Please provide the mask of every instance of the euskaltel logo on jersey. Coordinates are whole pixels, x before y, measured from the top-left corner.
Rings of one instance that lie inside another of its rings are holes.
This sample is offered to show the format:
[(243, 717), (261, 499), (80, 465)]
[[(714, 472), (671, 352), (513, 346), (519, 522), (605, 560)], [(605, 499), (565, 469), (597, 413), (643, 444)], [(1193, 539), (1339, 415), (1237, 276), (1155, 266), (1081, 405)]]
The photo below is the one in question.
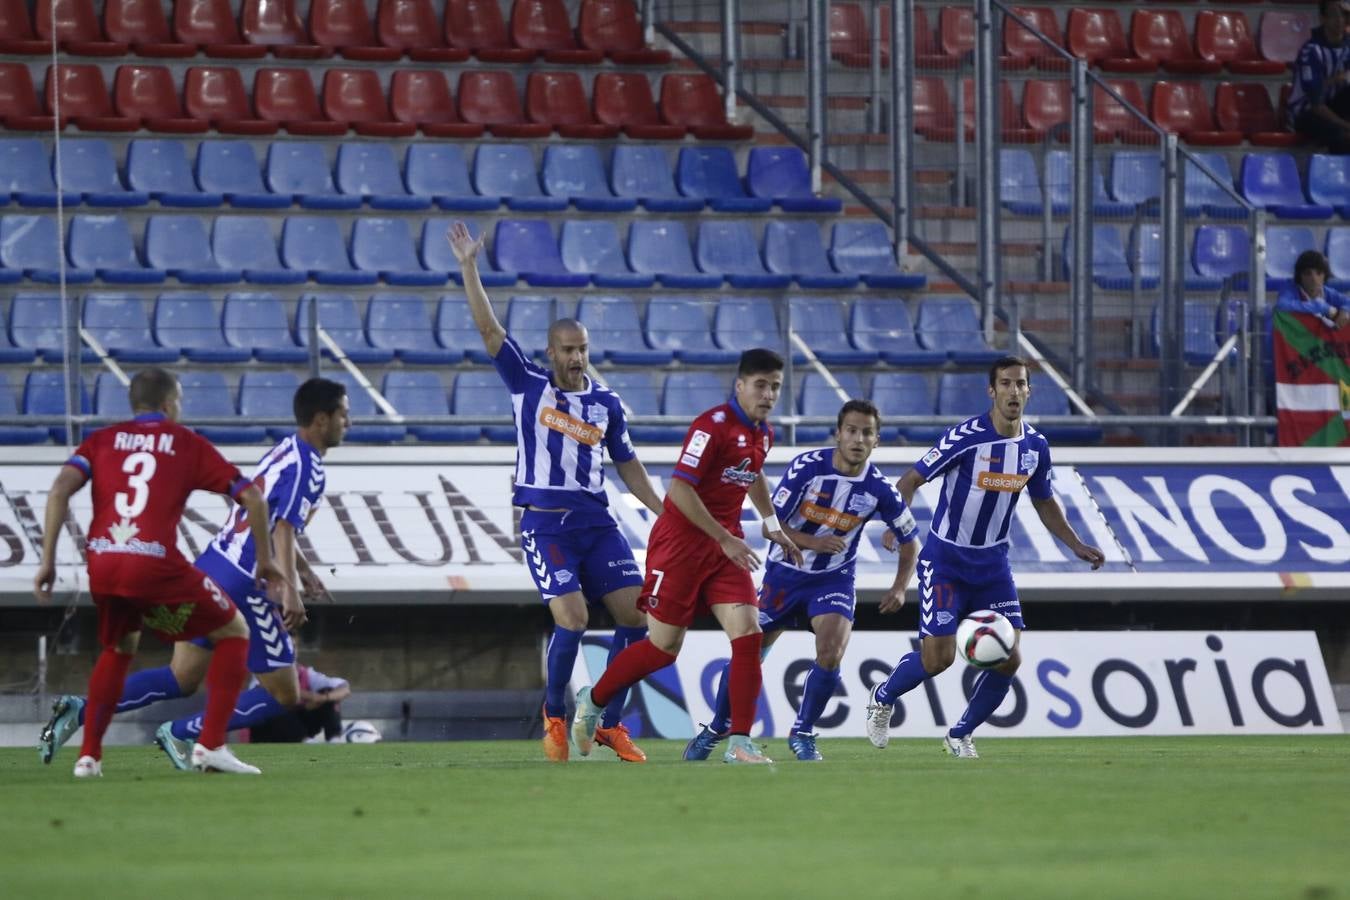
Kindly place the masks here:
[(751, 458), (744, 458), (737, 466), (724, 468), (721, 477), (721, 482), (740, 485), (747, 488), (753, 485), (758, 477), (758, 473), (749, 471), (751, 463)]

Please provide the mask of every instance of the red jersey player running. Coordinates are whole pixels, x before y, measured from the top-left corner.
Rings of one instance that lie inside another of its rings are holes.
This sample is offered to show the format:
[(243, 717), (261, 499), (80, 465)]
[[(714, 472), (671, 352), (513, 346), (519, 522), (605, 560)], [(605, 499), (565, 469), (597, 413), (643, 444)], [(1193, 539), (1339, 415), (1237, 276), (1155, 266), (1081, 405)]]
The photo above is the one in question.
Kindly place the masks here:
[(208, 636), (215, 646), (206, 678), (208, 690), (205, 720), (191, 756), (193, 769), (257, 775), (260, 770), (235, 758), (225, 744), (226, 726), (247, 675), (248, 626), (221, 588), (187, 561), (177, 547), (177, 531), (187, 497), (196, 489), (229, 495), (246, 508), (256, 550), (258, 585), (285, 586), (282, 574), (272, 560), (267, 502), (261, 493), (203, 437), (177, 423), (183, 395), (176, 377), (156, 367), (138, 373), (129, 386), (134, 419), (93, 432), (68, 459), (53, 483), (46, 507), (42, 559), (34, 579), (34, 591), (40, 603), (50, 602), (55, 575), (55, 544), (68, 513), (70, 497), (93, 480), (93, 518), (88, 530), (87, 557), (90, 591), (98, 613), (99, 640), (103, 648), (89, 681), (83, 746), (73, 774), (79, 778), (101, 776), (102, 740), (123, 691), (124, 682), (144, 625), (172, 642)]
[(770, 763), (749, 738), (761, 685), (761, 634), (755, 588), (750, 573), (760, 568), (760, 559), (744, 541), (740, 514), (747, 494), (765, 522), (766, 533), (799, 566), (802, 554), (779, 526), (761, 470), (773, 439), (767, 419), (781, 391), (783, 360), (769, 349), (752, 349), (742, 353), (732, 398), (695, 419), (688, 432), (662, 508), (651, 534), (639, 607), (648, 613), (649, 637), (629, 646), (613, 659), (595, 686), (578, 691), (572, 737), (581, 756), (592, 749), (598, 719), (614, 695), (676, 660), (686, 632), (698, 612), (710, 610), (730, 639), (732, 652), (728, 675), (731, 716), (730, 741), (723, 760), (730, 763)]

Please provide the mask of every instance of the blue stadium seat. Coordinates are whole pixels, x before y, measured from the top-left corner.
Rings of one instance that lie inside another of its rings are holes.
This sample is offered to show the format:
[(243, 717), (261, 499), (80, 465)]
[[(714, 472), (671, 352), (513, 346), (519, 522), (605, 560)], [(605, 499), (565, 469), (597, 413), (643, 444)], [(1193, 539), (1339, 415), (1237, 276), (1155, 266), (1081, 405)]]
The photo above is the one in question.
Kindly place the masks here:
[(1157, 151), (1118, 151), (1113, 152), (1110, 161), (1110, 194), (1117, 201), (1126, 203), (1132, 207), (1150, 206), (1156, 207), (1162, 192), (1161, 157)]
[(423, 268), (415, 252), (408, 221), (402, 218), (372, 218), (358, 218), (353, 225), (351, 257), (359, 270), (376, 273), (384, 283), (399, 286), (440, 286), (446, 283), (449, 274), (445, 271), (431, 272)]
[[(1035, 374), (1031, 381), (1031, 389), (1024, 412), (1027, 416), (1068, 415), (1072, 412), (1067, 393), (1045, 374)], [(1103, 435), (1103, 429), (1094, 425), (1044, 425), (1033, 422), (1033, 426), (1055, 444), (1099, 444)]]
[(1281, 219), (1318, 220), (1330, 218), (1334, 211), (1331, 207), (1307, 202), (1304, 194), (1296, 162), (1291, 154), (1252, 154), (1245, 155), (1241, 166), (1239, 187), (1243, 196), (1254, 205), (1265, 208)]
[[(1183, 357), (1186, 363), (1196, 366), (1206, 365), (1213, 359), (1219, 349), (1216, 340), (1216, 309), (1211, 303), (1195, 300), (1185, 300), (1184, 305)], [(1150, 340), (1153, 356), (1161, 355), (1161, 304), (1153, 306), (1150, 327)]]
[(670, 349), (653, 350), (647, 347), (636, 305), (629, 297), (585, 295), (579, 301), (576, 318), (589, 330), (591, 360), (603, 358), (620, 365), (665, 365), (673, 361), (674, 355)]
[(1350, 289), (1350, 228), (1344, 227), (1327, 228), (1325, 239), (1325, 255), (1328, 260), (1331, 271), (1331, 283), (1339, 290)]
[[(41, 426), (0, 426), (0, 445), (27, 445), (47, 442), (50, 437), (49, 428)], [(14, 389), (4, 372), (0, 372), (0, 417), (18, 417), (19, 409)]]
[(735, 362), (739, 355), (737, 351), (723, 350), (714, 345), (705, 302), (695, 297), (653, 296), (647, 303), (645, 325), (648, 344), (654, 348), (672, 353), (683, 363), (695, 365), (705, 364), (720, 365)]
[[(864, 365), (876, 362), (880, 354), (875, 350), (855, 349), (850, 342), (842, 302), (831, 298), (791, 297), (789, 301), (789, 326), (810, 348), (821, 361), (828, 365)], [(794, 361), (805, 363), (805, 357), (794, 349)]]
[(901, 272), (897, 266), (894, 251), (886, 228), (881, 222), (867, 221), (863, 222), (838, 222), (833, 226), (829, 256), (834, 268), (842, 273), (859, 275), (868, 287), (901, 290), (923, 288), (927, 282), (926, 275)]
[[(23, 415), (46, 416), (64, 416), (68, 409), (64, 374), (59, 371), (31, 371), (25, 378), (22, 402)], [(87, 385), (82, 380), (79, 386), (81, 414), (91, 414), (91, 403)], [(64, 443), (66, 435), (65, 425), (46, 426), (46, 432), (55, 442)]]
[(945, 349), (957, 364), (979, 365), (991, 363), (1003, 354), (987, 345), (972, 301), (965, 297), (931, 297), (921, 300), (916, 325), (916, 335), (922, 345), (929, 349)]
[(546, 359), (549, 326), (559, 317), (558, 301), (551, 297), (519, 295), (509, 298), (505, 320), (505, 328), (527, 355), (531, 354), (541, 361)]
[[(818, 416), (837, 417), (838, 411), (845, 401), (824, 379), (818, 372), (808, 372), (802, 376), (797, 389), (797, 411), (804, 416)], [(865, 399), (867, 394), (858, 375), (854, 372), (843, 371), (832, 373), (848, 399)], [(796, 432), (797, 443), (822, 442), (828, 440), (835, 430), (834, 425), (826, 426), (798, 425)]]
[(961, 372), (963, 373), (945, 373), (940, 376), (938, 387), (937, 414), (963, 419), (979, 415), (988, 411), (990, 407), (990, 401), (988, 393), (988, 377), (986, 373)]
[(198, 183), (203, 191), (221, 194), (233, 207), (265, 209), (285, 208), (291, 206), (291, 196), (287, 194), (275, 194), (268, 191), (262, 180), (259, 162), (250, 143), (243, 141), (203, 140), (198, 148), (195, 172)]
[(1295, 263), (1299, 255), (1308, 250), (1319, 250), (1318, 242), (1311, 228), (1304, 226), (1279, 226), (1271, 225), (1266, 228), (1266, 258), (1265, 275), (1268, 290), (1277, 290), (1293, 279)]
[(714, 210), (722, 212), (747, 213), (765, 212), (772, 207), (772, 200), (764, 197), (752, 197), (746, 192), (740, 177), (733, 152), (727, 147), (684, 147), (679, 154), (676, 170), (676, 183), (683, 196), (702, 199)]
[[(298, 345), (309, 348), (309, 325), (310, 305), (317, 300), (318, 324), (354, 363), (380, 365), (390, 363), (395, 355), (391, 349), (373, 347), (367, 340), (360, 314), (352, 297), (344, 294), (306, 294), (301, 297), (297, 309), (295, 321), (295, 332)], [(332, 358), (332, 353), (325, 344), (322, 349), (323, 357)]]
[[(48, 362), (60, 363), (64, 358), (65, 336), (62, 330), (61, 300), (58, 294), (21, 292), (13, 295), (9, 304), (9, 336), (15, 346), (32, 354), (39, 355)], [(92, 362), (97, 360), (97, 355), (90, 349), (81, 347), (81, 361)]]
[(772, 273), (766, 270), (750, 224), (744, 221), (713, 221), (705, 220), (700, 222), (695, 242), (695, 258), (700, 269), (705, 272), (721, 274), (733, 287), (744, 289), (783, 289), (789, 285), (792, 276)]
[(782, 210), (789, 212), (836, 214), (842, 210), (842, 201), (837, 198), (815, 196), (811, 189), (810, 173), (804, 153), (798, 147), (755, 147), (750, 150), (747, 164), (746, 181), (750, 194), (755, 197), (772, 199)]
[(335, 171), (335, 179), (338, 190), (344, 195), (361, 197), (371, 208), (391, 210), (425, 210), (431, 208), (431, 197), (416, 196), (409, 193), (392, 150), (388, 143), (342, 143), (338, 150)]
[(676, 372), (668, 373), (663, 390), (662, 415), (673, 415), (693, 418), (726, 401), (730, 393), (729, 386), (723, 376), (709, 372)]
[(149, 200), (149, 194), (139, 191), (128, 191), (121, 179), (108, 141), (96, 139), (81, 140), (62, 140), (60, 157), (63, 189), (81, 196), (87, 205), (95, 207), (131, 207), (145, 205)]
[[(240, 416), (246, 421), (261, 418), (283, 417), (293, 420), (293, 399), (300, 382), (297, 374), (287, 371), (265, 372), (248, 371), (240, 377), (238, 399)], [(292, 432), (293, 427), (267, 426), (267, 435), (278, 440)]]
[[(480, 417), (497, 416), (511, 417), (513, 413), (511, 396), (498, 374), (492, 370), (475, 370), (458, 373), (452, 391), (452, 407), (455, 415)], [(513, 444), (517, 441), (514, 425), (481, 425), (481, 433), (491, 442)]]
[(902, 298), (881, 298), (865, 297), (855, 301), (851, 311), (849, 329), (854, 345), (861, 350), (880, 354), (883, 361), (890, 365), (907, 366), (925, 366), (942, 365), (948, 358), (947, 350), (928, 350), (918, 343), (906, 303)]
[(440, 300), (437, 308), (435, 324), (435, 336), (438, 343), (452, 353), (460, 353), (476, 364), (491, 365), (492, 359), (486, 352), (482, 338), (474, 322), (466, 300), (461, 296), (443, 295)]
[(521, 220), (505, 219), (497, 222), (492, 243), (492, 251), (498, 270), (516, 272), (527, 284), (537, 287), (583, 287), (590, 282), (589, 276), (568, 271), (564, 265), (549, 222), (545, 220)]
[[(326, 372), (324, 377), (346, 385), (350, 411), (353, 418), (368, 419), (385, 416), (383, 412), (377, 405), (368, 391), (360, 385), (352, 374), (344, 369)], [(347, 433), (345, 440), (354, 443), (389, 443), (403, 441), (407, 434), (406, 426), (390, 424), (362, 424), (353, 426)]]
[[(435, 272), (445, 271), (456, 284), (464, 284), (459, 263), (448, 242), (446, 235), (452, 223), (457, 220), (450, 218), (431, 218), (423, 223), (420, 241), (420, 254), (425, 268)], [(498, 270), (493, 262), (491, 253), (484, 250), (478, 256), (478, 266), (480, 279), (485, 287), (498, 287), (514, 285), (518, 279), (517, 273)], [(464, 220), (471, 235), (476, 238), (482, 233), (477, 222)]]
[(369, 341), (372, 346), (395, 352), (402, 363), (416, 365), (452, 365), (464, 360), (463, 349), (448, 350), (437, 344), (426, 305), (421, 296), (405, 294), (378, 294), (371, 297), (367, 306), (365, 323)]
[(269, 220), (260, 216), (219, 216), (212, 225), (212, 248), (214, 257), (222, 268), (242, 271), (244, 280), (251, 283), (275, 285), (300, 284), (308, 279), (308, 272), (290, 270), (281, 265)]
[[(239, 416), (233, 392), (222, 373), (217, 371), (192, 370), (180, 374), (179, 379), (183, 392), (183, 416), (189, 423), (196, 418)], [(227, 426), (219, 425), (192, 425), (193, 429), (214, 443), (237, 444), (260, 442), (267, 437), (267, 428), (240, 424)], [(282, 414), (290, 414), (290, 403)], [(291, 429), (278, 429), (283, 434)]]
[[(295, 343), (286, 312), (273, 294), (260, 292), (234, 292), (226, 295), (222, 315), (222, 329), (228, 343), (233, 347), (251, 349), (257, 359), (264, 362), (288, 364), (307, 362), (310, 353)], [(247, 413), (243, 408), (243, 399), (241, 394), (241, 412)]]
[(1193, 261), (1196, 271), (1203, 276), (1222, 279), (1238, 276), (1245, 276), (1249, 271), (1249, 235), (1245, 226), (1202, 225), (1196, 230), (1193, 247)]
[(607, 219), (564, 220), (560, 236), (560, 254), (564, 266), (573, 273), (589, 275), (595, 286), (610, 288), (647, 288), (653, 285), (656, 276), (648, 273), (639, 274), (632, 271), (625, 258), (617, 228), (614, 221)]
[(894, 440), (898, 437), (917, 442), (930, 442), (935, 440), (946, 430), (937, 426), (897, 426), (886, 422), (892, 416), (933, 415), (936, 411), (936, 402), (932, 389), (924, 375), (916, 372), (883, 372), (876, 375), (872, 381), (870, 398), (882, 415), (882, 440)]
[(320, 284), (349, 286), (375, 284), (379, 279), (378, 273), (358, 270), (353, 267), (338, 221), (333, 217), (288, 217), (283, 225), (280, 250), (283, 263), (291, 270), (306, 272), (309, 278)]
[[(0, 265), (12, 272), (20, 272), (33, 281), (46, 284), (57, 284), (60, 279), (60, 250), (62, 243), (54, 216), (40, 215), (5, 215), (0, 218)], [(92, 283), (96, 276), (96, 271), (67, 267), (65, 277), (68, 284)], [(2, 280), (9, 282), (15, 281), (11, 275)]]
[(128, 386), (123, 384), (111, 371), (102, 371), (96, 376), (93, 397), (93, 415), (110, 417), (116, 421), (125, 421), (133, 417), (128, 394)]
[(528, 145), (480, 144), (475, 155), (473, 178), (475, 190), (481, 195), (502, 197), (509, 209), (520, 211), (559, 211), (567, 207), (567, 198), (545, 196), (542, 191), (532, 152)]
[(141, 300), (134, 295), (118, 293), (89, 293), (84, 296), (82, 317), (83, 325), (93, 339), (112, 357), (120, 361), (158, 364), (174, 362), (180, 357), (178, 348), (157, 347), (151, 334), (149, 317)]
[[(648, 371), (616, 371), (603, 374), (604, 383), (618, 394), (632, 416), (661, 415), (661, 398), (655, 373)], [(675, 443), (682, 440), (688, 429), (677, 426), (634, 425), (629, 422), (628, 429), (631, 438), (637, 443)]]
[[(1070, 213), (1073, 181), (1073, 170), (1070, 152), (1066, 150), (1051, 150), (1046, 153), (1044, 184), (1052, 206), (1052, 212), (1058, 216)], [(1103, 175), (1094, 162), (1092, 171), (1093, 191), (1093, 213), (1100, 217), (1126, 217), (1133, 215), (1133, 208), (1128, 204), (1112, 200), (1108, 195)]]
[(694, 212), (705, 206), (702, 199), (685, 197), (680, 194), (675, 185), (666, 150), (661, 146), (625, 145), (621, 144), (614, 147), (611, 163), (611, 187), (616, 196), (635, 198), (648, 212)]
[[(409, 416), (448, 416), (450, 412), (449, 396), (438, 373), (423, 371), (390, 371), (385, 374), (382, 387), (382, 394), (399, 413)], [(438, 442), (457, 442), (476, 441), (481, 433), (479, 428), (468, 426), (440, 425), (410, 425), (407, 430), (414, 437), (421, 441)]]
[(191, 361), (207, 363), (235, 363), (248, 361), (252, 355), (251, 349), (228, 346), (222, 333), (220, 312), (208, 294), (200, 292), (165, 292), (157, 298), (152, 318), (152, 328), (156, 343), (161, 346), (176, 348)]
[(1036, 161), (1029, 149), (1000, 149), (999, 166), (999, 203), (1012, 214), (1024, 216), (1038, 216), (1043, 214), (1043, 195)]
[[(21, 205), (27, 207), (56, 207), (58, 198), (48, 154), (41, 140), (34, 138), (0, 138), (0, 198), (7, 202), (11, 197)], [(77, 205), (81, 202), (81, 195), (69, 187), (61, 199), (64, 204)]]
[[(1128, 248), (1128, 257), (1139, 270), (1142, 283), (1157, 284), (1160, 278), (1162, 261), (1161, 226), (1157, 224), (1142, 224), (1131, 229)], [(1222, 279), (1203, 276), (1196, 271), (1192, 260), (1188, 258), (1182, 264), (1183, 269), (1184, 289), (1188, 291), (1218, 291), (1223, 285)]]
[(275, 141), (269, 147), (266, 161), (265, 180), (268, 188), (277, 195), (286, 195), (303, 208), (327, 210), (351, 210), (361, 207), (361, 198), (338, 193), (333, 179), (325, 145), (319, 142)]
[(127, 182), (132, 190), (146, 193), (162, 206), (193, 208), (219, 207), (224, 201), (222, 193), (203, 191), (198, 185), (187, 156), (185, 144), (179, 140), (156, 139), (136, 139), (129, 143), (127, 153)]
[(145, 254), (150, 266), (167, 271), (169, 275), (184, 283), (199, 285), (234, 284), (243, 280), (243, 272), (238, 269), (229, 270), (221, 268), (215, 260), (205, 226), (198, 217), (181, 215), (154, 215), (149, 217), (145, 232)]
[(163, 270), (144, 266), (137, 254), (133, 238), (125, 220), (119, 215), (76, 215), (71, 218), (68, 235), (68, 254), (72, 265), (79, 269), (95, 270), (102, 281), (118, 284), (158, 284), (165, 280), (166, 274)]
[(439, 209), (455, 211), (494, 211), (502, 202), (499, 196), (480, 196), (474, 191), (470, 181), (467, 163), (460, 147), (453, 143), (414, 143), (408, 149), (406, 157), (406, 181), (411, 194), (432, 198)]
[(781, 352), (784, 346), (784, 337), (779, 328), (773, 301), (765, 298), (730, 297), (724, 296), (719, 299), (714, 318), (713, 335), (719, 347), (739, 353), (747, 349), (762, 347)]
[(1350, 157), (1327, 154), (1312, 154), (1309, 160), (1307, 175), (1308, 196), (1313, 203), (1335, 207), (1342, 217), (1350, 217)]
[(629, 228), (627, 254), (631, 267), (637, 272), (654, 275), (663, 287), (682, 289), (705, 289), (719, 287), (723, 280), (721, 274), (705, 274), (695, 265), (687, 232), (683, 223), (675, 220), (633, 220)]
[[(1092, 258), (1091, 267), (1094, 283), (1105, 290), (1128, 291), (1133, 289), (1134, 273), (1126, 257), (1125, 248), (1118, 226), (1110, 224), (1094, 224), (1092, 235)], [(1072, 227), (1065, 227), (1061, 253), (1066, 279), (1073, 278), (1071, 237), (1073, 233)], [(1157, 276), (1150, 278), (1140, 272), (1140, 290), (1155, 290), (1159, 284)]]
[(541, 174), (544, 191), (550, 196), (569, 200), (577, 210), (597, 212), (627, 212), (636, 208), (636, 200), (629, 197), (616, 197), (610, 189), (598, 148), (590, 145), (550, 145), (545, 148)]
[(764, 261), (768, 271), (792, 276), (803, 289), (844, 289), (858, 286), (859, 276), (855, 274), (839, 274), (832, 269), (826, 255), (817, 224), (812, 221), (786, 221), (774, 220), (767, 223), (764, 233)]
[(15, 345), (10, 335), (7, 321), (0, 321), (0, 365), (32, 363), (37, 357), (37, 351), (30, 347), (19, 347)]
[[(1193, 217), (1204, 215), (1214, 218), (1245, 219), (1247, 215), (1245, 208), (1217, 182), (1202, 171), (1197, 164), (1188, 158), (1186, 162), (1183, 189), (1183, 201), (1186, 215)], [(1216, 151), (1194, 153), (1195, 158), (1209, 168), (1230, 188), (1234, 186), (1234, 179), (1226, 154)]]

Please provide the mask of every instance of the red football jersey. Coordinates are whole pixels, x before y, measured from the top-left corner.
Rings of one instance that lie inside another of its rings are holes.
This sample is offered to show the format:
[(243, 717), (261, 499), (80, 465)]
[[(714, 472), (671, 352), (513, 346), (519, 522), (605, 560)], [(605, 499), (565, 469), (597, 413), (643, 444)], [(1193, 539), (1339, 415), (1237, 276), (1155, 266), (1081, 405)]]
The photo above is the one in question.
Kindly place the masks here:
[[(691, 482), (712, 517), (734, 534), (743, 536), (740, 520), (746, 494), (760, 474), (767, 454), (773, 443), (772, 430), (768, 423), (752, 424), (733, 398), (727, 403), (707, 411), (694, 420), (687, 434), (673, 476)], [(695, 529), (667, 496), (662, 515), (668, 515), (684, 526)]]
[(234, 465), (225, 460), (208, 440), (159, 414), (148, 414), (98, 430), (87, 437), (66, 464), (83, 471), (92, 481), (93, 516), (87, 535), (87, 558), (92, 592), (123, 595), (153, 593), (155, 577), (190, 565), (177, 548), (177, 529), (187, 497), (196, 489), (237, 497), (249, 484)]

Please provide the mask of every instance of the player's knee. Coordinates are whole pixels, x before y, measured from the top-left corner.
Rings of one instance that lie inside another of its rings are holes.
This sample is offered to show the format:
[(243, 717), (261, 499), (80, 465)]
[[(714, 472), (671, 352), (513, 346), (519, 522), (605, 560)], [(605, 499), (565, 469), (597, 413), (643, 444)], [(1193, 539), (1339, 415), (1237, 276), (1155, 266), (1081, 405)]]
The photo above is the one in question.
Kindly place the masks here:
[(955, 648), (954, 643), (948, 644), (930, 645), (926, 644), (922, 647), (921, 654), (922, 663), (925, 671), (930, 675), (937, 675), (949, 668), (953, 664), (955, 657)]
[(841, 664), (844, 651), (843, 644), (830, 644), (817, 648), (816, 663), (820, 668), (828, 670), (838, 669)]

